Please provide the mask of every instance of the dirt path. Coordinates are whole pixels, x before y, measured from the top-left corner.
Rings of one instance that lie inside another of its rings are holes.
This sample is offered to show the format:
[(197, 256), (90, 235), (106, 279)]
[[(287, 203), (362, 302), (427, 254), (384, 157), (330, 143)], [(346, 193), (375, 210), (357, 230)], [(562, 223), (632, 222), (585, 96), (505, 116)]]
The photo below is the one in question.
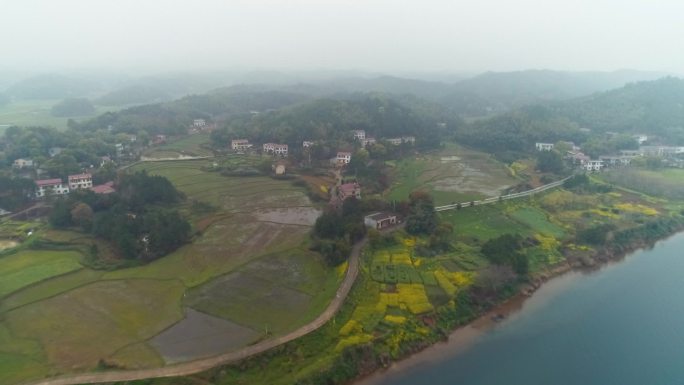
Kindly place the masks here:
[[(367, 241), (367, 237), (353, 246), (346, 275), (335, 296), (324, 312), (319, 315), (314, 321), (294, 331), (282, 336), (255, 344), (236, 351), (209, 358), (152, 369), (115, 371), (68, 375), (27, 383), (34, 385), (70, 385), (92, 383), (119, 382), (138, 380), (149, 378), (169, 377), (189, 375), (250, 357), (291, 341), (306, 335), (316, 330), (328, 322), (339, 310), (349, 294), (358, 275), (360, 262), (360, 254)], [(402, 227), (397, 227), (386, 231), (394, 231)]]

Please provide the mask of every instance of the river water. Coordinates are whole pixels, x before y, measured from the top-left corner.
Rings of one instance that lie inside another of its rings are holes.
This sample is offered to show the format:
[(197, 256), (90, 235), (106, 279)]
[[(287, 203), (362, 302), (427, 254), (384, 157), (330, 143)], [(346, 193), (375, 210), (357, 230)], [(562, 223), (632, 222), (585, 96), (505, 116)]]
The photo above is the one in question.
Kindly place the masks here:
[(631, 385), (669, 385), (684, 384), (684, 234), (679, 234), (657, 244), (650, 250), (639, 251), (618, 262), (589, 273), (570, 273), (550, 281), (522, 304), (520, 309), (495, 326), (481, 330), (471, 327), (456, 333), (449, 342), (429, 349), (386, 371), (360, 382), (365, 385)]

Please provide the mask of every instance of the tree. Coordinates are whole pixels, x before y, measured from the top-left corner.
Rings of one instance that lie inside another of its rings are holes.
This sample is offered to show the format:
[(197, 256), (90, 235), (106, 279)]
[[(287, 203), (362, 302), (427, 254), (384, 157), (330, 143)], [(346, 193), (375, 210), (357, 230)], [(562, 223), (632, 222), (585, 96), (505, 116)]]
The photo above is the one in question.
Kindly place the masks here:
[(565, 166), (560, 154), (557, 151), (553, 150), (551, 151), (542, 151), (538, 152), (537, 159), (537, 169), (542, 172), (548, 172), (556, 174), (561, 174), (565, 171)]
[(481, 251), (485, 257), (493, 263), (500, 265), (508, 265), (512, 267), (515, 272), (521, 275), (527, 274), (529, 267), (529, 263), (526, 255), (521, 252), (523, 245), (523, 239), (520, 235), (514, 234), (505, 234), (495, 238), (491, 239), (483, 244)]
[(78, 225), (86, 231), (90, 230), (92, 226), (93, 216), (93, 210), (88, 204), (84, 203), (78, 203), (70, 210), (72, 224), (73, 223)]
[(50, 224), (55, 227), (67, 227), (72, 224), (71, 219), (70, 204), (65, 200), (61, 199), (56, 201), (50, 214), (49, 219)]
[(436, 228), (438, 224), (438, 220), (434, 205), (432, 198), (428, 193), (421, 191), (410, 193), (409, 200), (409, 214), (406, 219), (406, 231), (413, 235), (426, 234), (431, 234)]

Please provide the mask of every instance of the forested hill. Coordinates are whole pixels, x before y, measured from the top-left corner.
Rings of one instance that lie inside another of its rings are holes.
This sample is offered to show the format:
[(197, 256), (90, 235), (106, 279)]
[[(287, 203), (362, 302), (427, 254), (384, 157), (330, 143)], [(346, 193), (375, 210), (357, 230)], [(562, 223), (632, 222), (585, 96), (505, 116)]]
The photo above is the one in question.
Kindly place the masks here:
[(217, 121), (222, 121), (231, 119), (241, 115), (248, 115), (253, 111), (259, 112), (282, 108), (311, 99), (306, 93), (282, 91), (269, 89), (263, 90), (253, 87), (241, 87), (237, 86), (219, 90), (206, 94), (188, 96), (172, 102), (153, 104), (128, 108), (118, 112), (106, 113), (96, 118), (80, 123), (70, 122), (71, 126), (80, 130), (95, 130), (110, 127), (116, 132), (136, 132), (140, 130), (144, 130), (151, 134), (180, 134), (185, 132), (194, 119), (201, 118)]
[(399, 98), (392, 98), (385, 94), (356, 94), (345, 97), (316, 99), (310, 102), (275, 111), (241, 119), (234, 119), (223, 129), (216, 132), (211, 138), (220, 143), (226, 143), (230, 138), (245, 137), (259, 142), (272, 141), (300, 145), (303, 140), (324, 140), (331, 141), (347, 138), (351, 129), (365, 129), (368, 135), (379, 139), (408, 135), (415, 135), (419, 143), (430, 140), (438, 141), (447, 130), (456, 128), (462, 124), (460, 120), (438, 105), (414, 97), (406, 96)]
[(555, 103), (550, 106), (551, 110), (559, 116), (563, 116), (585, 127), (601, 132), (609, 131), (631, 133), (641, 133), (667, 136), (684, 129), (684, 80), (672, 77), (668, 77), (654, 81), (633, 83), (621, 88), (598, 94), (561, 103)]
[(571, 72), (544, 70), (527, 70), (514, 72), (490, 72), (452, 84), (450, 92), (444, 94), (440, 88), (439, 102), (459, 113), (468, 116), (484, 116), (508, 111), (519, 107), (552, 101), (567, 100), (617, 88), (632, 82), (658, 79), (666, 75), (661, 73), (625, 70), (610, 72)]
[(591, 138), (595, 141), (605, 137), (606, 131), (624, 134), (623, 138), (635, 134), (648, 134), (654, 142), (670, 144), (684, 145), (684, 80), (671, 77), (653, 81), (633, 83), (618, 89), (572, 100), (525, 107), (489, 118), (477, 121), (464, 127), (457, 134), (458, 139), (465, 143), (494, 152), (513, 151), (533, 151), (535, 142), (554, 142), (560, 140), (569, 140), (579, 144)]

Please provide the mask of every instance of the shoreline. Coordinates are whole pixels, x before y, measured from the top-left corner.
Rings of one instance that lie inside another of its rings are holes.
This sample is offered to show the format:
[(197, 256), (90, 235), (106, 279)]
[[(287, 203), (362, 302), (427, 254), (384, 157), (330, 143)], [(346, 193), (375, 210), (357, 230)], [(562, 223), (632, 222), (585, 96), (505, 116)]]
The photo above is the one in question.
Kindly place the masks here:
[(542, 287), (546, 288), (548, 283), (576, 274), (592, 274), (612, 265), (621, 263), (631, 255), (637, 252), (651, 249), (658, 243), (684, 233), (684, 227), (678, 230), (652, 242), (637, 242), (620, 252), (612, 252), (605, 248), (592, 257), (593, 264), (586, 265), (580, 261), (571, 262), (566, 261), (545, 271), (530, 279), (530, 283), (523, 286), (512, 296), (495, 305), (466, 324), (458, 327), (450, 332), (445, 340), (429, 345), (383, 367), (349, 381), (347, 385), (377, 385), (388, 375), (393, 375), (414, 370), (422, 364), (438, 362), (448, 358), (442, 354), (447, 353), (452, 357), (464, 353), (477, 343), (477, 339), (491, 331), (514, 315), (522, 311), (525, 305)]

